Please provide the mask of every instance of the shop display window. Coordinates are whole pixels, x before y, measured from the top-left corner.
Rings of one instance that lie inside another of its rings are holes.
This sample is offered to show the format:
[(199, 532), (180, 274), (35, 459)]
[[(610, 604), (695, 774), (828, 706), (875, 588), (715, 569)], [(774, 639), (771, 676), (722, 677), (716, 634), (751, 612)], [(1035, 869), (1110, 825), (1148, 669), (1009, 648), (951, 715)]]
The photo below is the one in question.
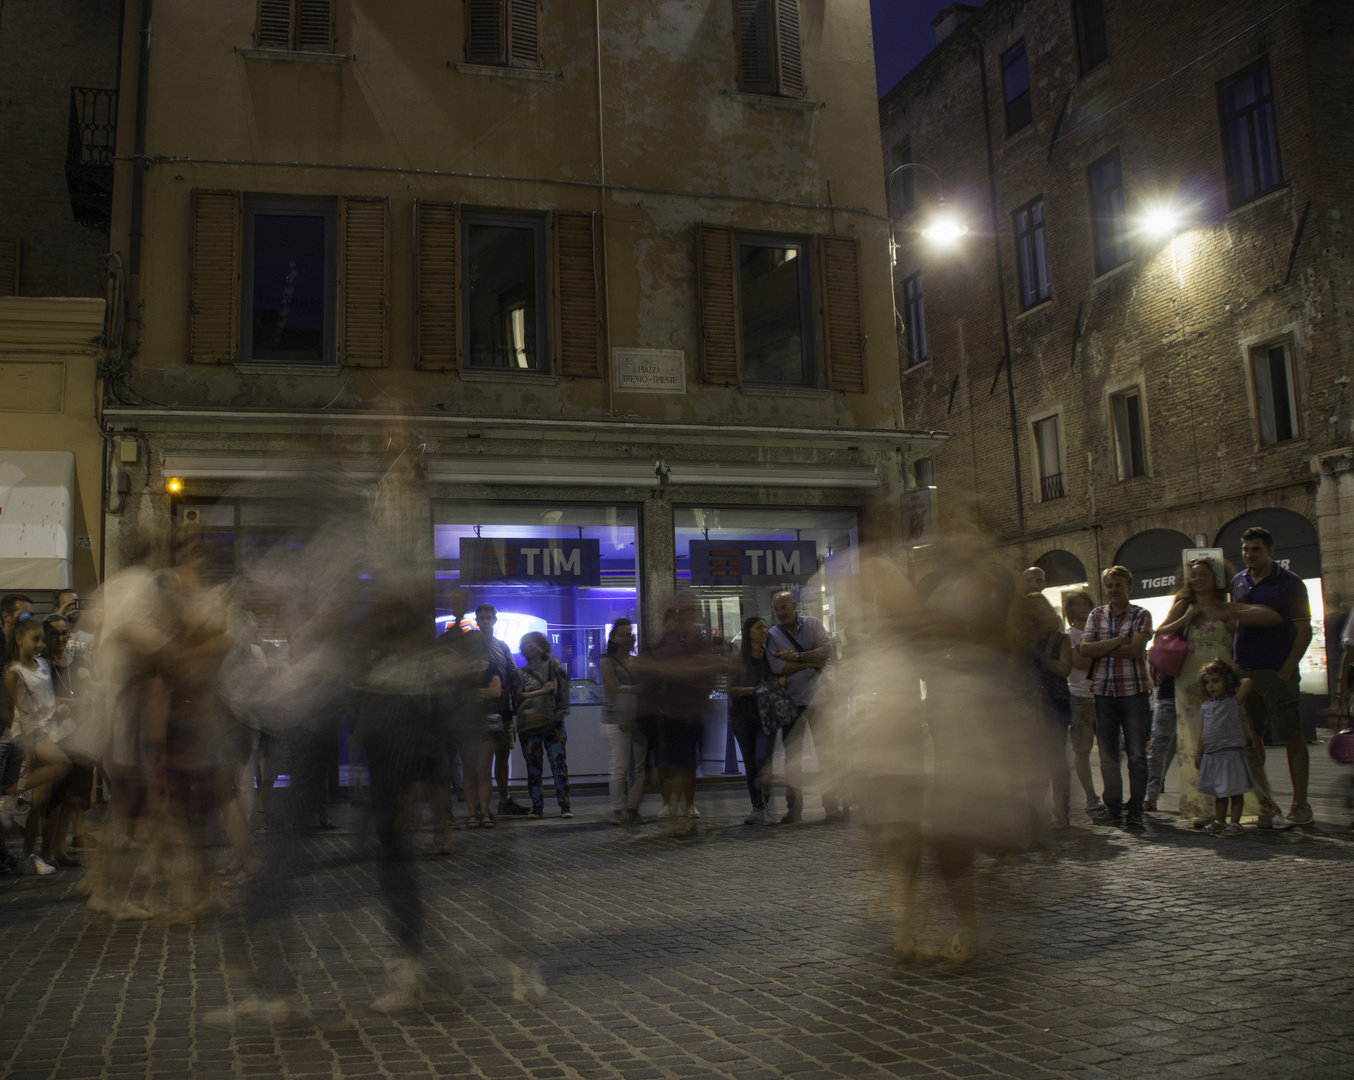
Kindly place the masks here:
[(611, 628), (619, 617), (633, 620), (639, 633), (637, 576), (638, 508), (630, 506), (457, 501), (434, 503), (435, 606), (439, 631), (453, 620), (451, 593), (460, 586), (469, 596), (462, 628), (473, 628), (475, 607), (492, 603), (499, 615), (494, 634), (512, 648), (518, 665), (526, 663), (519, 650), (520, 638), (529, 631), (543, 632), (551, 642), (553, 655), (569, 669), (574, 704), (600, 704), (604, 699), (598, 666)]

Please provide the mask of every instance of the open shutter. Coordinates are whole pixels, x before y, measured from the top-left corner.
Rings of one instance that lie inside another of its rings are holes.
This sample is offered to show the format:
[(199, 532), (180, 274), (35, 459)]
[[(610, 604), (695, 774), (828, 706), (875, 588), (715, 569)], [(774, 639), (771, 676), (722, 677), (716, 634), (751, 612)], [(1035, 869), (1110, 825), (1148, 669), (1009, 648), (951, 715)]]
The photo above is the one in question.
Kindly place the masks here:
[(415, 362), (418, 368), (456, 368), (459, 360), (458, 333), (459, 297), (457, 285), (458, 277), (459, 217), (457, 204), (417, 201), (415, 205)]
[(554, 215), (555, 236), (556, 339), (559, 346), (558, 373), (567, 376), (600, 377), (602, 373), (603, 333), (601, 275), (601, 254), (598, 241), (597, 216), (590, 213), (558, 212)]
[(785, 96), (804, 97), (805, 87), (802, 68), (802, 50), (800, 33), (799, 0), (774, 0), (776, 8), (776, 31), (778, 82), (777, 92)]
[(507, 0), (508, 28), (508, 62), (509, 66), (539, 69), (542, 65), (539, 35), (540, 19), (539, 0)]
[(468, 63), (489, 64), (501, 64), (504, 58), (505, 18), (505, 0), (465, 0), (466, 22), (466, 59)]
[(824, 331), (827, 361), (826, 370), (828, 387), (834, 390), (861, 393), (865, 391), (865, 349), (860, 282), (860, 252), (858, 239), (850, 237), (822, 236), (818, 241), (821, 287), (824, 309)]
[(296, 48), (300, 50), (329, 53), (334, 52), (334, 3), (330, 0), (295, 0), (298, 8), (297, 19)]
[(699, 305), (699, 350), (701, 377), (706, 382), (732, 384), (741, 383), (741, 354), (736, 283), (736, 253), (733, 229), (696, 224), (697, 285)]
[(19, 291), (20, 273), (20, 255), (21, 241), (16, 238), (0, 238), (0, 296), (17, 296)]
[(259, 0), (258, 19), (256, 34), (256, 43), (261, 48), (289, 49), (292, 43), (293, 5), (294, 0)]
[(771, 0), (734, 0), (738, 49), (738, 81), (740, 90), (747, 93), (772, 93), (775, 89), (775, 80), (772, 65), (772, 25)]
[(191, 248), (190, 260), (188, 360), (200, 363), (232, 363), (238, 358), (242, 205), (241, 192), (193, 189), (190, 202)]
[(339, 268), (338, 335), (340, 364), (386, 367), (388, 360), (386, 311), (389, 270), (388, 230), (389, 200), (385, 198), (349, 198), (341, 199), (339, 229)]

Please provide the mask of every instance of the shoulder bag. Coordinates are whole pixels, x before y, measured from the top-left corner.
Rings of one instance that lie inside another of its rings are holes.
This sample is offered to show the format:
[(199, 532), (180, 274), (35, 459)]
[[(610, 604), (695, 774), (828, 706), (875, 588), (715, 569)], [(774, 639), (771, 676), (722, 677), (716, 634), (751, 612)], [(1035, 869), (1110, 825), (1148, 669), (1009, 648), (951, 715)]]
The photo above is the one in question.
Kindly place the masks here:
[(1189, 648), (1185, 636), (1167, 632), (1156, 635), (1147, 650), (1146, 657), (1149, 663), (1164, 676), (1175, 677), (1179, 675), (1189, 654)]
[[(557, 695), (550, 693), (523, 699), (516, 712), (516, 727), (519, 734), (524, 735), (540, 734), (550, 730), (555, 726), (556, 715), (555, 700)], [(524, 683), (533, 684), (526, 687), (529, 691), (539, 690), (549, 681), (548, 677), (543, 678), (529, 666), (525, 671)]]

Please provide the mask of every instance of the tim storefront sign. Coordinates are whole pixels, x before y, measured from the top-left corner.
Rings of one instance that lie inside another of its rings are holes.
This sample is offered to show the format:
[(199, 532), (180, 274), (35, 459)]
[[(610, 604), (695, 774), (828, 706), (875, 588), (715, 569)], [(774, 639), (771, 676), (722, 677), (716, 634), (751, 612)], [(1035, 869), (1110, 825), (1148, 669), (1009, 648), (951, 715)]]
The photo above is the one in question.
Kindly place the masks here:
[(690, 541), (691, 585), (737, 585), (755, 582), (803, 582), (817, 572), (817, 545), (811, 541), (766, 541), (754, 540)]

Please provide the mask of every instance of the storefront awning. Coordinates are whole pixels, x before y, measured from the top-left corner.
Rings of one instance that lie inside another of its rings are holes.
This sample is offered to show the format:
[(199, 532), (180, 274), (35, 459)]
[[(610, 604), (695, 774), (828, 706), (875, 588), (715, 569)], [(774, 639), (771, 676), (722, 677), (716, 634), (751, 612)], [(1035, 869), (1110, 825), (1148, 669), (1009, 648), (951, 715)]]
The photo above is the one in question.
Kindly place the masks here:
[(1196, 546), (1190, 537), (1178, 531), (1169, 529), (1151, 529), (1138, 533), (1123, 544), (1116, 553), (1114, 563), (1128, 568), (1134, 575), (1131, 597), (1138, 598), (1170, 595), (1182, 586), (1183, 550)]
[(1312, 522), (1301, 514), (1284, 508), (1260, 508), (1241, 515), (1224, 525), (1217, 535), (1214, 546), (1222, 548), (1226, 559), (1238, 570), (1244, 567), (1241, 557), (1241, 533), (1252, 527), (1265, 528), (1274, 538), (1274, 561), (1305, 579), (1320, 578), (1322, 569), (1321, 554), (1318, 535)]
[(70, 588), (72, 580), (75, 454), (61, 451), (4, 451), (0, 451), (0, 591)]

